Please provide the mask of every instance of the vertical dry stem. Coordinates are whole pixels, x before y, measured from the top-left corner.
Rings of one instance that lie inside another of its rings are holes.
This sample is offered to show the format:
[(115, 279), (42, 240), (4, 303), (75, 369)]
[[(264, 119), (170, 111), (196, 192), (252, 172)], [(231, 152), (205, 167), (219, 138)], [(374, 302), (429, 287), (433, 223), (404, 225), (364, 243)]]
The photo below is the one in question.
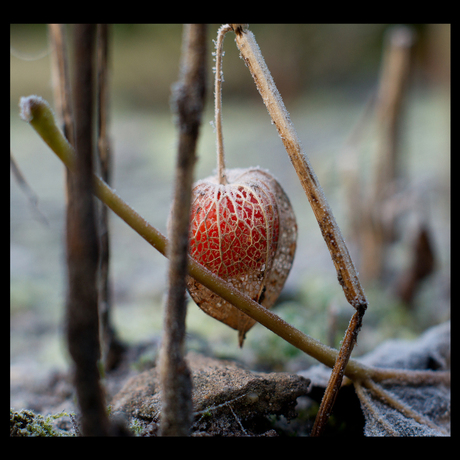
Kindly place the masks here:
[[(108, 24), (97, 24), (97, 31), (97, 151), (97, 157), (99, 164), (101, 178), (109, 185), (111, 181), (110, 158), (107, 127), (108, 109), (108, 70), (107, 66), (108, 60)], [(108, 220), (108, 208), (100, 205), (99, 210), (100, 258), (99, 300), (101, 356), (105, 369), (109, 369), (113, 365), (108, 360), (111, 340), (113, 336), (113, 331), (110, 325), (110, 308), (109, 269), (110, 247)]]
[(75, 141), (77, 154), (75, 161), (75, 175), (68, 175), (73, 182), (72, 190), (77, 196), (69, 203), (67, 219), (67, 255), (68, 277), (67, 322), (67, 335), (69, 350), (75, 364), (75, 384), (82, 417), (82, 435), (109, 435), (109, 425), (105, 405), (105, 400), (99, 377), (98, 361), (100, 357), (97, 277), (99, 254), (93, 193), (93, 164), (92, 160), (93, 142), (92, 130), (93, 126), (93, 65), (95, 30), (95, 25), (79, 24), (75, 26), (75, 103), (74, 107), (75, 119)]
[(401, 117), (403, 113), (403, 103), (409, 77), (411, 54), (415, 38), (413, 30), (406, 26), (395, 26), (388, 30), (382, 65), (382, 72), (377, 103), (377, 117), (379, 122), (380, 136), (379, 151), (377, 155), (378, 161), (377, 175), (373, 192), (376, 196), (387, 193), (397, 178), (400, 170), (399, 159), (400, 149), (398, 145), (400, 138)]
[(160, 369), (162, 408), (160, 432), (165, 436), (183, 436), (189, 434), (192, 421), (191, 378), (184, 356), (186, 301), (185, 297), (188, 256), (188, 235), (191, 193), (193, 178), (193, 167), (196, 160), (196, 148), (205, 96), (206, 25), (186, 25), (184, 29), (180, 82), (174, 87), (175, 108), (178, 117), (179, 139), (174, 195), (170, 227), (168, 231), (171, 243), (168, 249), (168, 256), (170, 260), (168, 277), (169, 282), (165, 312), (164, 329), (160, 360)]

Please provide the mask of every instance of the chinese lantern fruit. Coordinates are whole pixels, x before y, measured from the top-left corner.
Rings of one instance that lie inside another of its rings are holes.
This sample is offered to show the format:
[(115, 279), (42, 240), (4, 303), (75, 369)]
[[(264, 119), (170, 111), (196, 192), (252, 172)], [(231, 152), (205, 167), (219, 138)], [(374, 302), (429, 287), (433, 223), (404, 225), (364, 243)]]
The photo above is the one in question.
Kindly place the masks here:
[[(192, 258), (248, 296), (265, 307), (270, 308), (276, 300), (284, 284), (292, 265), (296, 246), (297, 230), (295, 216), (288, 198), (279, 184), (269, 172), (256, 168), (226, 170), (227, 184), (219, 184), (218, 177), (214, 176), (199, 181), (194, 185), (192, 196), (189, 250)], [(254, 320), (190, 277), (187, 277), (187, 286), (192, 298), (203, 311), (238, 331), (240, 347), (247, 331), (255, 324)]]

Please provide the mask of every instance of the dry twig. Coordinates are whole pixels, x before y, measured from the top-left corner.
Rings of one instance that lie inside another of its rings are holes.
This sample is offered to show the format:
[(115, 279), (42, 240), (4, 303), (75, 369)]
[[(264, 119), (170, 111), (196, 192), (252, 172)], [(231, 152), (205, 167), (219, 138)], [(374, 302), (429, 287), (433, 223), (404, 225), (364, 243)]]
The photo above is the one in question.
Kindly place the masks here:
[(228, 25), (224, 25), (219, 29), (217, 38), (215, 60), (216, 64), (215, 69), (215, 122), (217, 137), (216, 148), (217, 146), (217, 162), (218, 160), (217, 172), (219, 179), (219, 183), (225, 185), (227, 181), (225, 173), (225, 162), (222, 127), (222, 94), (223, 72), (222, 73), (223, 44), (226, 33), (233, 29)]
[(93, 192), (92, 130), (93, 126), (93, 64), (95, 29), (93, 25), (80, 24), (75, 26), (75, 61), (76, 66), (75, 83), (75, 142), (77, 154), (75, 160), (75, 175), (67, 175), (73, 183), (71, 189), (75, 195), (68, 204), (67, 223), (67, 256), (68, 278), (67, 319), (67, 336), (69, 351), (75, 364), (75, 383), (78, 402), (82, 417), (82, 435), (109, 435), (109, 424), (106, 412), (105, 400), (99, 377), (98, 361), (100, 357), (97, 277), (99, 252), (96, 225)]

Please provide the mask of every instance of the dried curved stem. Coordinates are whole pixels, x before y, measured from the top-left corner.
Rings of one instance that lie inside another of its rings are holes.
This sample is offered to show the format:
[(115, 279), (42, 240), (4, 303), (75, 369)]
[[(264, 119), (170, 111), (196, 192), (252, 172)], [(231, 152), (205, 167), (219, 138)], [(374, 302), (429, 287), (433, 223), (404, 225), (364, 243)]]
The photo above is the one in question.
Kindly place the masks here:
[[(188, 261), (188, 273), (199, 282), (288, 342), (328, 367), (333, 368), (339, 354), (336, 350), (301, 332), (283, 320), (274, 313), (258, 304), (206, 269), (189, 256)], [(69, 170), (74, 171), (74, 152), (72, 148), (56, 125), (51, 109), (46, 101), (36, 96), (21, 98), (21, 117), (31, 125), (45, 142), (63, 162)], [(94, 190), (97, 197), (140, 235), (144, 239), (163, 255), (167, 256), (168, 239), (163, 235), (125, 202), (100, 178), (94, 176)], [(450, 373), (446, 372), (422, 371), (395, 369), (381, 369), (367, 366), (356, 360), (349, 358), (343, 374), (354, 382), (377, 381), (396, 379), (403, 381), (446, 383), (450, 382)]]
[[(193, 278), (272, 331), (297, 348), (303, 351), (325, 365), (332, 368), (337, 357), (337, 350), (329, 347), (301, 332), (283, 320), (274, 313), (260, 305), (202, 266), (189, 256), (188, 261), (188, 272)], [(56, 125), (52, 111), (48, 103), (38, 96), (21, 97), (21, 117), (33, 127), (44, 141), (63, 162), (69, 170), (74, 171), (74, 153), (73, 148), (67, 141)], [(102, 180), (94, 175), (94, 191), (96, 196), (160, 253), (167, 257), (168, 239), (125, 202)], [(352, 369), (355, 374), (362, 368), (365, 377), (366, 373), (366, 367), (356, 362)]]

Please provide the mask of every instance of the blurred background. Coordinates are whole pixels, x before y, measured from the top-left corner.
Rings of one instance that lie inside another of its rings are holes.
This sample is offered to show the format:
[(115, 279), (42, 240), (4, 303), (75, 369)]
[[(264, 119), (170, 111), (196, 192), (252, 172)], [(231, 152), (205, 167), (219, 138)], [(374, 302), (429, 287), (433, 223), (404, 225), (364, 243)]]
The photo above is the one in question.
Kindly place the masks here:
[[(373, 210), (379, 215), (397, 215), (394, 238), (383, 248), (384, 266), (374, 276), (361, 272), (369, 303), (355, 356), (364, 353), (390, 337), (412, 338), (431, 325), (444, 321), (450, 317), (450, 24), (410, 24), (415, 39), (410, 62), (410, 73), (401, 109), (398, 163), (400, 179), (393, 198), (381, 209)], [(359, 232), (361, 214), (367, 209), (378, 166), (380, 135), (378, 119), (370, 103), (378, 91), (386, 39), (393, 24), (250, 24), (308, 156), (322, 186), (359, 271), (365, 254)], [(10, 142), (12, 155), (39, 202), (33, 207), (12, 173), (10, 177), (10, 275), (11, 383), (20, 382), (26, 375), (39, 377), (54, 369), (66, 369), (68, 357), (63, 336), (66, 273), (64, 247), (65, 198), (63, 166), (32, 129), (19, 119), (18, 98), (37, 93), (53, 104), (50, 55), (46, 25), (10, 25)], [(111, 27), (110, 132), (114, 162), (113, 189), (161, 232), (165, 233), (173, 184), (177, 136), (170, 107), (171, 85), (177, 81), (182, 32), (181, 24), (124, 24)], [(227, 168), (260, 166), (273, 172), (289, 196), (296, 211), (299, 229), (298, 248), (294, 265), (275, 311), (296, 327), (329, 345), (338, 346), (353, 312), (343, 295), (328, 251), (299, 181), (248, 71), (240, 57), (231, 32), (224, 43), (223, 126)], [(111, 272), (114, 328), (125, 343), (157, 341), (161, 336), (164, 287), (166, 282), (166, 260), (116, 216), (110, 215)], [(255, 369), (296, 371), (310, 365), (309, 359), (258, 324), (249, 332), (243, 349), (238, 349), (237, 332), (206, 316), (191, 300), (187, 319), (189, 348), (244, 362)], [(213, 128), (213, 44), (220, 24), (209, 24), (207, 104), (200, 137), (195, 179), (211, 175), (216, 166), (215, 135)], [(401, 281), (410, 275), (420, 253), (428, 254), (428, 268), (408, 297), (401, 294)]]

